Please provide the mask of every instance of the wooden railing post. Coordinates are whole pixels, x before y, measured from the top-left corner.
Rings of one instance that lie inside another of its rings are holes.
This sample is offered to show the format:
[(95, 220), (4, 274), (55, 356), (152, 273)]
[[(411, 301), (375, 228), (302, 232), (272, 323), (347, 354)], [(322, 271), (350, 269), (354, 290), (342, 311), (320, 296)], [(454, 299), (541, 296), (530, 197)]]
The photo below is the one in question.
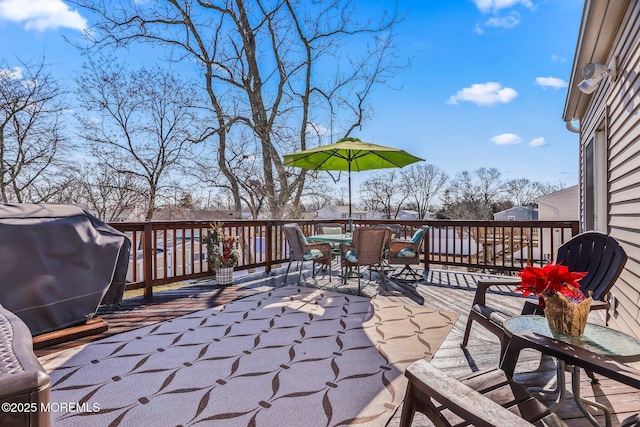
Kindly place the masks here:
[(429, 271), (430, 265), (430, 239), (431, 241), (430, 232), (430, 227), (427, 226), (424, 230), (424, 233), (426, 233), (426, 235), (423, 239), (424, 245), (423, 243), (424, 253), (424, 275), (426, 279), (426, 277)]
[(273, 221), (266, 221), (265, 240), (266, 238), (265, 246), (265, 250), (267, 255), (265, 261), (265, 273), (270, 273), (272, 264), (273, 256), (273, 248), (272, 244), (273, 234)]
[(151, 297), (153, 294), (153, 265), (156, 248), (153, 247), (152, 240), (152, 225), (149, 221), (144, 224), (143, 237), (143, 261), (144, 265), (143, 272), (144, 294), (145, 297)]

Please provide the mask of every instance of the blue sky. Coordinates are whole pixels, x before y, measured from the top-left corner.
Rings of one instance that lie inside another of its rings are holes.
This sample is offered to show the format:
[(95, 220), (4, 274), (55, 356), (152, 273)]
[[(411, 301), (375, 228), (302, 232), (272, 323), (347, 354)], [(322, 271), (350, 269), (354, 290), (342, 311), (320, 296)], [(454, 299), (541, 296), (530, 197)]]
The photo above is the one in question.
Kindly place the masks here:
[[(372, 100), (376, 115), (360, 132), (352, 134), (364, 141), (400, 147), (439, 166), (452, 176), (464, 170), (471, 171), (481, 167), (494, 167), (500, 170), (504, 179), (527, 178), (531, 180), (572, 185), (578, 182), (578, 137), (566, 129), (561, 117), (564, 105), (583, 5), (580, 0), (399, 0), (399, 8), (407, 15), (397, 29), (397, 42), (403, 57), (411, 59), (411, 67), (401, 72), (391, 83), (392, 88), (379, 87)], [(60, 0), (0, 0), (0, 56), (10, 64), (18, 57), (24, 61), (45, 57), (55, 76), (70, 81), (73, 73), (81, 68), (82, 61), (78, 52), (62, 38), (80, 39), (89, 18)], [(366, 0), (362, 15), (391, 4), (391, 0)], [(365, 178), (367, 174), (358, 174), (353, 185)]]

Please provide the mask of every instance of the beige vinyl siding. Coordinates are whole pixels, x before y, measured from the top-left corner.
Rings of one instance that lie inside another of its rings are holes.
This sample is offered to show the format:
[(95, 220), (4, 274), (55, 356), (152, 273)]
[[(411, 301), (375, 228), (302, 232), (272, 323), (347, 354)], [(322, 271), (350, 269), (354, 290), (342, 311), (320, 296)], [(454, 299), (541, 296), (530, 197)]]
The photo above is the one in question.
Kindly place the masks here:
[(547, 195), (538, 197), (539, 220), (579, 220), (579, 187), (576, 185)]
[[(616, 310), (610, 322), (612, 327), (640, 338), (640, 140), (640, 48), (637, 42), (640, 38), (640, 2), (635, 2), (628, 10), (607, 58), (594, 58), (593, 61), (607, 62), (614, 54), (618, 56), (618, 76), (616, 81), (605, 81), (594, 94), (587, 113), (581, 123), (583, 131), (581, 135), (581, 177), (584, 177), (582, 149), (600, 120), (605, 116), (607, 145), (607, 199), (608, 203), (607, 222), (607, 232), (622, 244), (629, 257), (625, 269), (612, 290), (616, 303)], [(584, 197), (583, 191), (584, 183), (581, 182), (581, 197)]]

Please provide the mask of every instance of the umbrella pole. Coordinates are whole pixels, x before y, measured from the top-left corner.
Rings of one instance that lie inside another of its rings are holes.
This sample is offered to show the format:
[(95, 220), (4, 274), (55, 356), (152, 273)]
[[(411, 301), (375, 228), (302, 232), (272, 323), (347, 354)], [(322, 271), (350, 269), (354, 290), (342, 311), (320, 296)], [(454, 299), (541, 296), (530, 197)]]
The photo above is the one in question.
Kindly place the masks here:
[(348, 190), (349, 204), (348, 225), (348, 232), (352, 232), (353, 231), (352, 222), (352, 205), (351, 184), (351, 162), (349, 159), (348, 164)]

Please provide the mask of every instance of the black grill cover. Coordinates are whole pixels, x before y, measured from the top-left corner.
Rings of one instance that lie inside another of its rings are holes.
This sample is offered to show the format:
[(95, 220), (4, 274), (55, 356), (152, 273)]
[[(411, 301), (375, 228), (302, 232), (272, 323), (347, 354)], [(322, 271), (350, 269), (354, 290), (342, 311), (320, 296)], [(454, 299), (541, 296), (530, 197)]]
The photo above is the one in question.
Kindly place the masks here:
[(19, 317), (28, 325), (33, 336), (86, 322), (94, 316), (100, 304), (117, 304), (121, 301), (125, 285), (131, 243), (125, 235), (77, 207), (64, 205), (0, 204), (0, 303)]

